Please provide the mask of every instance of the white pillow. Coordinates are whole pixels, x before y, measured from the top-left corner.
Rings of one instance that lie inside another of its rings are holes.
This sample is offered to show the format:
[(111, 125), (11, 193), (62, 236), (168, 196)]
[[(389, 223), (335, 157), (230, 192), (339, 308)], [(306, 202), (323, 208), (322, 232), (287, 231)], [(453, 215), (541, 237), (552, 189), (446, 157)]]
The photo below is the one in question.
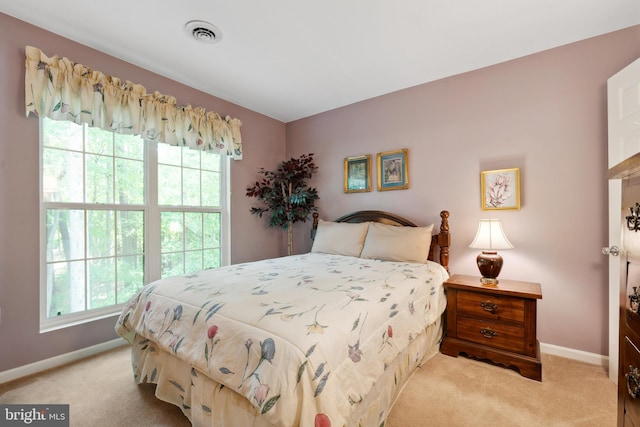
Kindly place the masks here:
[(312, 247), (311, 252), (316, 252), (357, 257), (359, 257), (362, 250), (369, 225), (369, 222), (357, 223), (342, 223), (319, 220), (314, 241)]
[(363, 258), (391, 261), (426, 263), (428, 256), (431, 240), (433, 225), (422, 227), (396, 226), (372, 222), (369, 227), (362, 252), (360, 256)]

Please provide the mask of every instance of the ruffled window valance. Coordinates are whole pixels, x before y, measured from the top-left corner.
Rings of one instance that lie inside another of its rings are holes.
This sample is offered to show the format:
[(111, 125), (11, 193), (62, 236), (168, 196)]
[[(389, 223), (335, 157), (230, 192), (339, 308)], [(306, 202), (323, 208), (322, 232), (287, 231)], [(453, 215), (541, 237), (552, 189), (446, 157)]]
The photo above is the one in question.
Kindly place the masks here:
[(208, 112), (203, 108), (187, 106), (178, 107), (174, 97), (158, 93), (148, 94), (143, 86), (106, 75), (65, 58), (54, 57), (49, 58), (36, 47), (26, 46), (25, 100), (27, 117), (30, 113), (56, 120), (66, 120), (120, 133), (139, 135), (146, 139), (203, 150), (225, 153), (236, 159), (242, 159), (241, 120), (227, 116), (223, 119), (218, 113)]

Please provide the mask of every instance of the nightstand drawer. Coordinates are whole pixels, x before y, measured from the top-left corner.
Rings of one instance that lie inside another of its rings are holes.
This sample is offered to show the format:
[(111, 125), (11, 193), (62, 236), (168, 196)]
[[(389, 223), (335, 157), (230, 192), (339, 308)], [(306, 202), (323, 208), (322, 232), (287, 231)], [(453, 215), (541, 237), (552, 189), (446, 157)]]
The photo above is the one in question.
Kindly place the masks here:
[(447, 300), (447, 321), (446, 332), (441, 345), (441, 353), (456, 357), (461, 354), (517, 369), (523, 376), (541, 381), (542, 373), (539, 345), (536, 334), (537, 312), (537, 300), (542, 298), (540, 283), (535, 283), (500, 279), (498, 286), (485, 286), (477, 276), (453, 275), (444, 284)]
[(487, 319), (516, 323), (520, 325), (524, 325), (524, 301), (522, 298), (494, 295), (488, 295), (484, 293), (464, 291), (460, 290), (457, 293), (457, 310), (459, 314), (481, 317)]
[(465, 317), (458, 317), (457, 328), (457, 334), (460, 339), (485, 345), (495, 348), (501, 349), (518, 353), (524, 353), (524, 329), (520, 327), (511, 325), (489, 322), (478, 319)]

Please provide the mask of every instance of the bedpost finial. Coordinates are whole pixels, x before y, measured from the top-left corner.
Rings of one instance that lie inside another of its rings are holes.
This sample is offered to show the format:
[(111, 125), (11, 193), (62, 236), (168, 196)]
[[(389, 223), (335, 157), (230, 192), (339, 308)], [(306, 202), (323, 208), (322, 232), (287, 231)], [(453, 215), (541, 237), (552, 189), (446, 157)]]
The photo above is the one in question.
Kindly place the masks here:
[(319, 221), (319, 215), (316, 211), (312, 214), (313, 218), (313, 222), (311, 232), (311, 236), (312, 242), (315, 238), (315, 236), (317, 229)]
[(442, 210), (440, 214), (442, 220), (441, 222), (441, 226), (440, 228), (441, 232), (448, 232), (449, 228), (448, 219), (450, 215), (449, 211), (445, 210)]

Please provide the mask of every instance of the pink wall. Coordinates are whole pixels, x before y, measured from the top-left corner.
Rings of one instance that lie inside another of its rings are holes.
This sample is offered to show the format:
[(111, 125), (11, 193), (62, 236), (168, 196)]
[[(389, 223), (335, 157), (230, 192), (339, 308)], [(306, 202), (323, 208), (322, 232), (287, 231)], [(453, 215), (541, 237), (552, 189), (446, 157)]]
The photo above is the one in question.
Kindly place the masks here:
[(251, 201), (244, 196), (244, 190), (255, 178), (259, 167), (273, 167), (285, 157), (285, 124), (208, 95), (7, 16), (0, 13), (0, 306), (2, 313), (0, 328), (0, 372), (117, 338), (114, 332), (115, 317), (43, 334), (39, 333), (39, 231), (38, 167), (39, 149), (38, 141), (39, 127), (37, 118), (24, 116), (24, 47), (29, 44), (40, 48), (49, 56), (57, 55), (64, 56), (103, 72), (141, 84), (149, 90), (175, 96), (180, 104), (189, 104), (239, 118), (243, 123), (244, 159), (231, 164), (232, 212), (232, 263), (242, 262), (286, 254), (286, 244), (281, 233), (265, 229), (265, 222), (248, 213)]
[[(382, 209), (401, 214), (419, 224), (439, 223), (439, 210), (449, 209), (453, 242), (450, 267), (453, 273), (477, 275), (475, 260), (478, 250), (468, 249), (480, 218), (500, 218), (514, 249), (501, 252), (506, 262), (500, 277), (542, 283), (543, 297), (538, 306), (538, 333), (540, 342), (606, 355), (608, 351), (607, 258), (599, 252), (607, 243), (607, 144), (606, 79), (640, 55), (640, 26), (628, 29), (383, 96), (287, 124), (287, 153), (292, 156), (314, 151), (320, 168), (314, 182), (319, 191), (321, 216), (327, 220), (358, 209)], [(369, 154), (408, 147), (410, 159), (410, 190), (346, 194), (343, 190), (343, 158), (349, 156)], [(483, 212), (480, 208), (480, 171), (514, 167), (521, 168), (522, 210)], [(298, 250), (303, 251), (310, 247), (298, 232)]]
[[(283, 255), (286, 251), (283, 232), (267, 229), (264, 221), (248, 213), (253, 200), (243, 197), (246, 186), (254, 180), (259, 167), (271, 168), (286, 157), (314, 151), (320, 170), (314, 181), (320, 192), (320, 213), (327, 220), (357, 209), (383, 209), (403, 215), (420, 224), (437, 222), (440, 209), (450, 209), (453, 238), (451, 269), (454, 273), (476, 274), (475, 251), (468, 248), (479, 218), (500, 217), (515, 249), (503, 252), (506, 261), (501, 277), (541, 282), (544, 296), (539, 305), (538, 323), (541, 342), (597, 353), (607, 354), (607, 260), (599, 251), (606, 243), (606, 79), (640, 55), (640, 27), (635, 27), (476, 71), (390, 94), (298, 121), (285, 124), (208, 95), (7, 16), (0, 13), (0, 241), (0, 371), (5, 370), (114, 339), (112, 318), (44, 334), (38, 333), (38, 119), (24, 117), (24, 45), (34, 45), (49, 55), (63, 55), (106, 73), (144, 85), (149, 90), (174, 95), (181, 102), (241, 118), (246, 158), (232, 164), (232, 263)], [(411, 186), (410, 190), (353, 194), (343, 194), (343, 157), (409, 147)], [(521, 167), (522, 210), (486, 213), (479, 209), (479, 171), (507, 167)], [(309, 250), (308, 223), (296, 227), (297, 253)]]

